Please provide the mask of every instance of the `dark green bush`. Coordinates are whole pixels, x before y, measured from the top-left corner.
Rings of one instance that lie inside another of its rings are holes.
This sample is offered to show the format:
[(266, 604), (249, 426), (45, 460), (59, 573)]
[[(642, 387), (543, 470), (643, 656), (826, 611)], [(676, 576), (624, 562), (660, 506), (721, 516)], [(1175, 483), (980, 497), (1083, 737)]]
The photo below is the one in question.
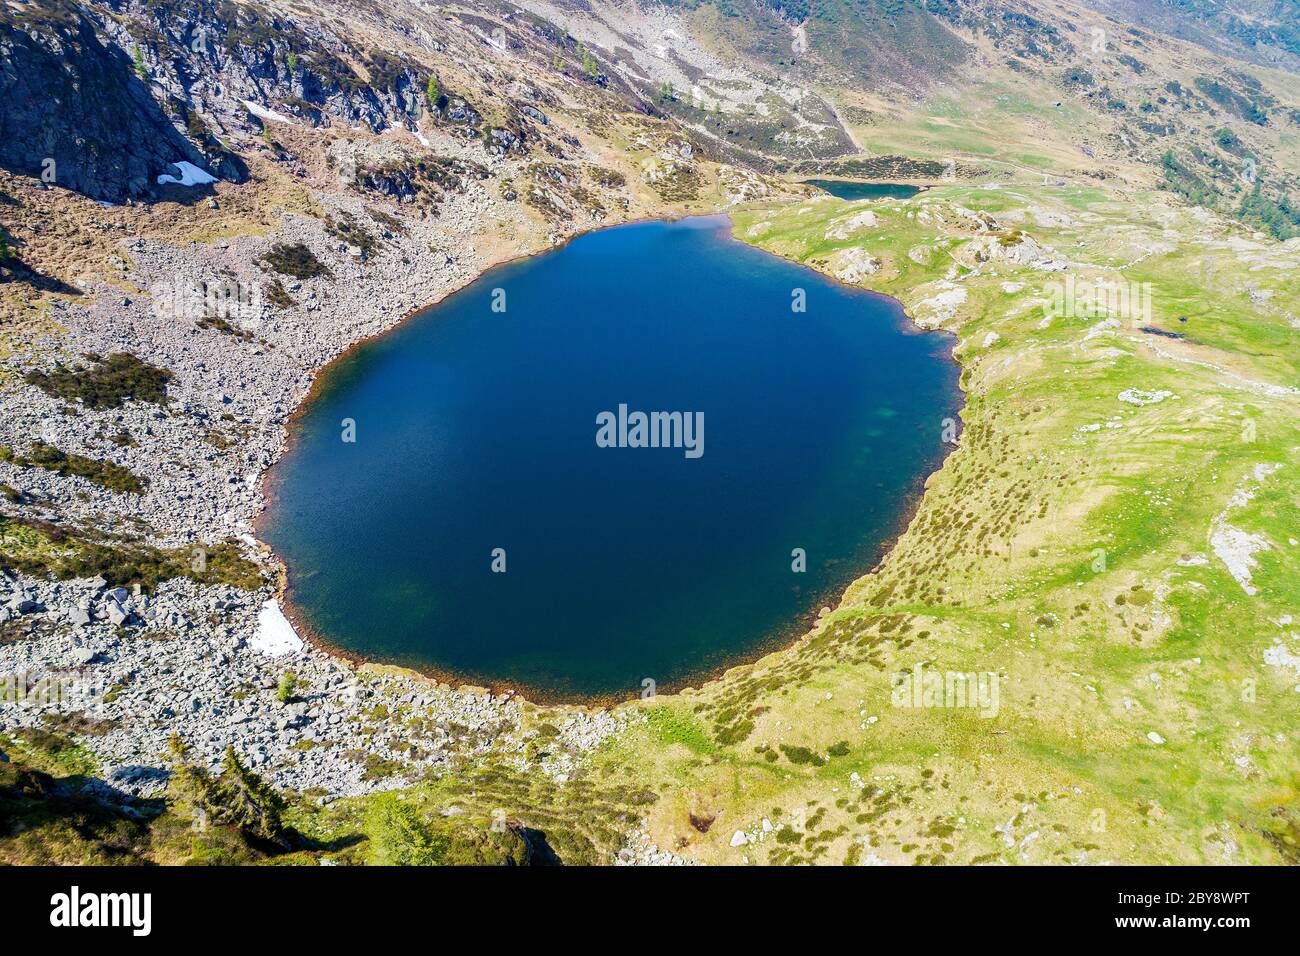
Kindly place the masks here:
[(121, 407), (128, 399), (161, 404), (167, 403), (166, 386), (173, 374), (144, 362), (131, 353), (112, 353), (105, 358), (92, 356), (92, 365), (80, 368), (70, 368), (60, 363), (52, 372), (30, 371), (25, 377), (26, 381), (52, 396), (68, 401), (79, 401), (93, 409), (109, 409)]
[(819, 767), (825, 765), (827, 759), (806, 747), (781, 744), (779, 748), (791, 763), (802, 765), (808, 764)]
[(333, 276), (328, 268), (322, 263), (317, 258), (305, 244), (275, 244), (272, 250), (262, 257), (262, 262), (273, 271), (299, 279), (308, 279), (320, 276)]
[(33, 442), (27, 456), (20, 456), (8, 447), (0, 446), (0, 460), (5, 460), (22, 467), (37, 467), (64, 476), (80, 476), (114, 492), (142, 494), (147, 482), (127, 469), (114, 463), (102, 461), (75, 454), (68, 454), (53, 446), (40, 442)]
[(283, 286), (279, 279), (275, 279), (267, 286), (266, 293), (267, 302), (279, 309), (286, 309), (297, 303)]

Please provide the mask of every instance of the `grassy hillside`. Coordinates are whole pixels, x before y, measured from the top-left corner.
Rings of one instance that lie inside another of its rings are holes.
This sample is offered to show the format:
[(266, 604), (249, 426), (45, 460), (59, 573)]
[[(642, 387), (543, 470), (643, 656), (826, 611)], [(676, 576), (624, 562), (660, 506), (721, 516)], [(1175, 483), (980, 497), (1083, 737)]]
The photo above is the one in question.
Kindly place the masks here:
[[(1286, 310), (1296, 290), (1300, 247), (1263, 240), (1150, 192), (1123, 203), (1097, 189), (956, 186), (930, 190), (904, 202), (849, 204), (827, 197), (793, 207), (756, 208), (735, 217), (735, 233), (758, 246), (833, 274), (867, 253), (879, 266), (862, 284), (897, 295), (921, 325), (955, 331), (968, 399), (958, 450), (931, 480), (919, 512), (883, 567), (852, 586), (838, 609), (796, 648), (741, 669), (695, 694), (659, 704), (607, 759), (606, 773), (626, 762), (652, 780), (672, 781), (668, 796), (651, 810), (651, 832), (660, 842), (718, 862), (854, 862), (1295, 862), (1299, 814), (1292, 731), (1300, 708), (1300, 640), (1291, 621), (1300, 597), (1300, 511), (1294, 497), (1300, 322)], [(964, 709), (898, 707), (892, 700), (892, 675), (919, 663), (934, 670), (998, 674), (1000, 696), (995, 716)], [(1053, 304), (1117, 286), (1134, 289), (1129, 306), (1064, 309)], [(1015, 260), (1047, 260), (1069, 268), (1051, 272)], [(705, 834), (690, 825), (691, 815), (717, 819)]]

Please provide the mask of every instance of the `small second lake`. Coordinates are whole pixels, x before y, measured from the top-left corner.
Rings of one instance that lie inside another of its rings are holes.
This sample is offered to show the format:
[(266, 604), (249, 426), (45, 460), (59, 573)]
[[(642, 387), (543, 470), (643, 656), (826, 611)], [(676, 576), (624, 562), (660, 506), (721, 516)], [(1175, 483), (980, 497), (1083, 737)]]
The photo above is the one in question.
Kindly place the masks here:
[(852, 201), (867, 199), (900, 198), (908, 198), (920, 192), (921, 187), (905, 184), (826, 179), (811, 179), (804, 182), (841, 199)]
[[(727, 219), (697, 218), (614, 227), (582, 236), (560, 249), (503, 266), (335, 363), (295, 425), (290, 450), (272, 474), (261, 534), (287, 562), (292, 608), (324, 640), (347, 651), (482, 683), (518, 685), (552, 699), (637, 696), (647, 678), (666, 691), (795, 636), (880, 556), (943, 456), (942, 421), (957, 414), (961, 400), (948, 336), (915, 331), (894, 300), (845, 286), (733, 239)], [(654, 420), (655, 448), (635, 413), (680, 413)]]

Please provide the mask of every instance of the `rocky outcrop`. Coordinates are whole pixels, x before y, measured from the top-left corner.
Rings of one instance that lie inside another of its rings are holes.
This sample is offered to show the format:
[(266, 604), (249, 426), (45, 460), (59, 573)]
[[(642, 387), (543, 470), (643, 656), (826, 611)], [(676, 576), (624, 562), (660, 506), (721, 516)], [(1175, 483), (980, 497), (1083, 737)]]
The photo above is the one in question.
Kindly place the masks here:
[(187, 161), (229, 180), (241, 180), (244, 170), (234, 157), (206, 155), (179, 132), (163, 111), (129, 58), (120, 49), (103, 43), (91, 22), (79, 13), (65, 13), (59, 16), (0, 14), (0, 166), (110, 202), (146, 198), (158, 194), (157, 176), (167, 173), (175, 161)]
[(365, 126), (376, 133), (392, 126), (412, 129), (425, 108), (424, 70), (415, 63), (375, 49), (360, 57), (364, 78), (341, 56), (349, 44), (316, 24), (310, 34), (289, 20), (255, 8), (197, 0), (171, 2), (90, 4), (84, 9), (42, 3), (0, 9), (0, 166), (104, 201), (150, 200), (162, 196), (179, 201), (203, 194), (202, 189), (175, 190), (157, 177), (174, 173), (173, 164), (183, 160), (225, 181), (245, 182), (248, 168), (228, 144), (261, 132), (271, 116), (312, 126)]
[(881, 264), (879, 259), (871, 255), (862, 247), (854, 246), (840, 250), (831, 257), (829, 268), (833, 276), (846, 283), (855, 284), (879, 271)]
[(312, 126), (364, 126), (377, 133), (394, 126), (413, 130), (424, 109), (426, 69), (404, 56), (378, 49), (358, 49), (353, 39), (335, 32), (325, 19), (301, 23), (282, 12), (251, 4), (235, 4), (202, 0), (168, 0), (147, 3), (119, 1), (110, 5), (125, 16), (104, 16), (101, 29), (121, 49), (131, 51), (138, 47), (155, 95), (166, 102), (186, 104), (220, 132), (258, 132), (266, 120), (248, 109), (249, 102), (261, 111)]

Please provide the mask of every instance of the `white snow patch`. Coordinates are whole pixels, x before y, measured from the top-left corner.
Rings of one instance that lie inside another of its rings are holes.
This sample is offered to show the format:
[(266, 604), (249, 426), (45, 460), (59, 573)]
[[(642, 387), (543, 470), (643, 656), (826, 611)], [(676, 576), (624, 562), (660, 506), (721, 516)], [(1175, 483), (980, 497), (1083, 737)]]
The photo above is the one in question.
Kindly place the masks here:
[(1259, 565), (1252, 555), (1260, 551), (1268, 549), (1270, 542), (1261, 534), (1250, 534), (1225, 523), (1223, 523), (1211, 533), (1210, 543), (1215, 553), (1223, 562), (1234, 579), (1238, 581), (1246, 594), (1253, 596), (1258, 592), (1251, 582), (1253, 569)]
[(296, 121), (289, 117), (276, 111), (267, 108), (248, 100), (243, 100), (243, 104), (248, 111), (253, 115), (263, 120), (277, 122), (290, 125), (297, 125)]
[(1085, 342), (1097, 336), (1112, 332), (1120, 327), (1119, 319), (1109, 318), (1100, 321), (1093, 325), (1085, 335), (1083, 339)]
[(216, 177), (189, 162), (181, 160), (172, 164), (181, 174), (180, 179), (167, 173), (157, 176), (157, 183), (161, 185), (169, 183), (173, 183), (183, 186), (189, 186), (213, 183), (217, 181)]
[(258, 618), (258, 629), (250, 644), (253, 648), (270, 656), (276, 657), (302, 652), (305, 646), (275, 599), (270, 599), (261, 608)]

